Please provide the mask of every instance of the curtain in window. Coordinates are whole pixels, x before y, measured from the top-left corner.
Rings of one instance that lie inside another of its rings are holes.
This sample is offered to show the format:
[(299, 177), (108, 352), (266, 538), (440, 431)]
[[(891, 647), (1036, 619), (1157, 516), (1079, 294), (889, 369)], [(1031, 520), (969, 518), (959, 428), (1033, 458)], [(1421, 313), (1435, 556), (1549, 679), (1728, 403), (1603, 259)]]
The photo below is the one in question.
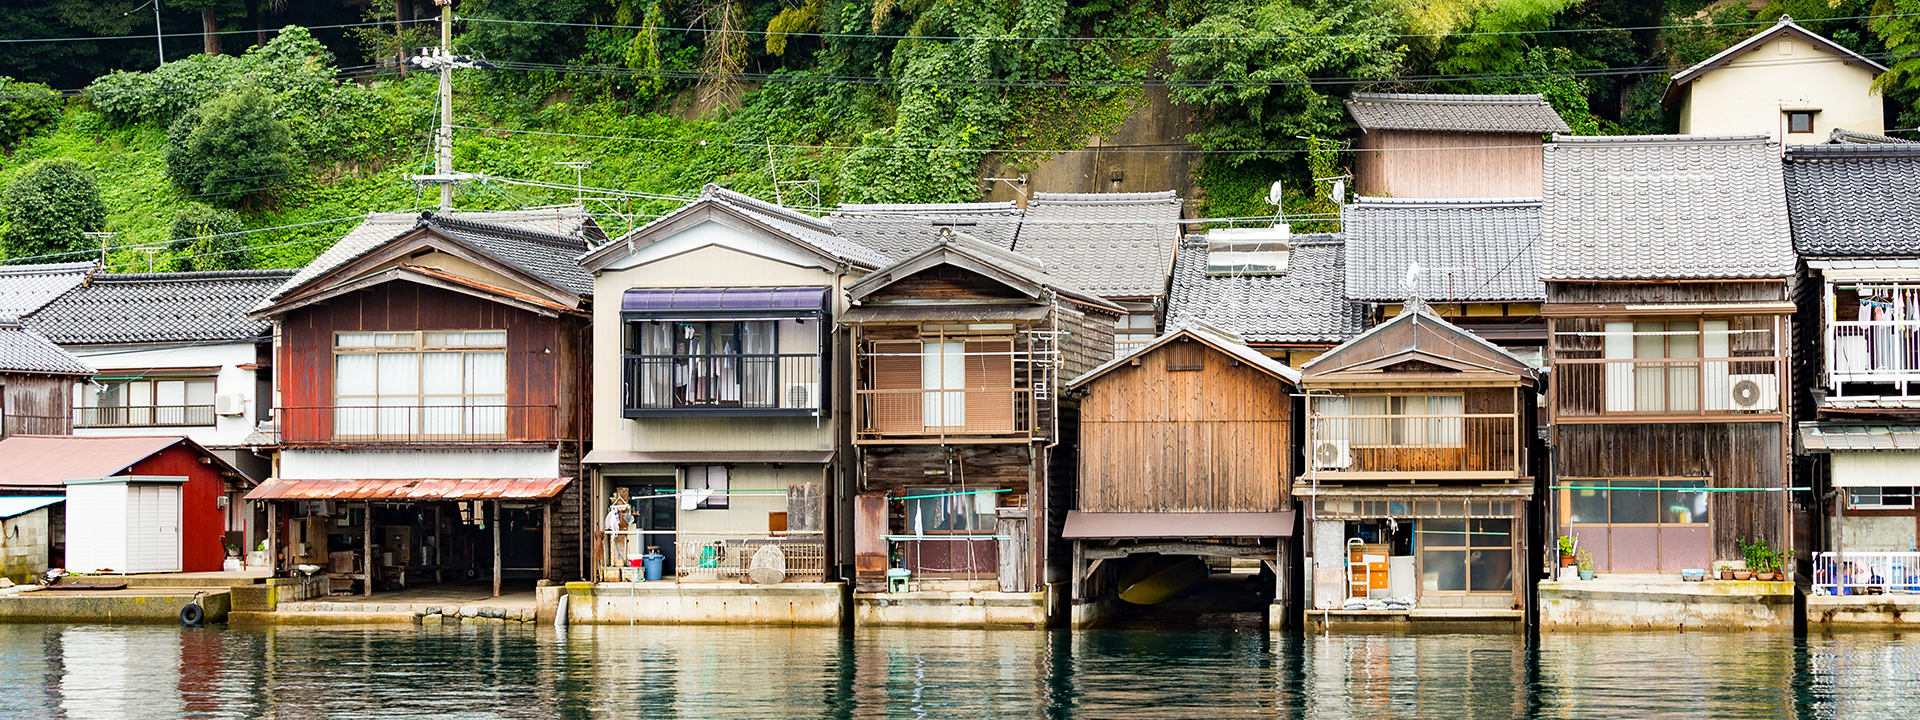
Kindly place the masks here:
[(1350, 448), (1352, 431), (1351, 420), (1343, 417), (1352, 413), (1350, 399), (1344, 396), (1315, 398), (1316, 413), (1319, 417), (1313, 430), (1313, 462), (1320, 468), (1343, 468), (1350, 464), (1350, 458), (1347, 452), (1333, 451), (1323, 457), (1318, 449), (1324, 444), (1330, 444), (1335, 448)]
[(1386, 396), (1354, 396), (1350, 398), (1353, 416), (1376, 416), (1358, 418), (1352, 421), (1353, 441), (1354, 446), (1384, 446), (1392, 444), (1391, 421), (1384, 416), (1391, 414), (1390, 398)]
[(336, 371), (334, 377), (336, 408), (334, 412), (335, 434), (348, 436), (373, 434), (376, 430), (374, 411), (355, 409), (374, 406), (378, 392), (376, 354), (342, 354), (336, 356)]
[(431, 436), (448, 436), (463, 433), (466, 423), (463, 397), (465, 368), (462, 353), (427, 353), (421, 358), (422, 368), (421, 378), (422, 392), (420, 418), (421, 432)]
[(412, 353), (384, 353), (376, 355), (377, 379), (380, 395), (377, 405), (382, 408), (378, 413), (376, 432), (381, 435), (407, 435), (418, 431), (417, 410), (420, 389), (419, 385), (420, 355)]
[[(1437, 445), (1456, 446), (1463, 445), (1463, 419), (1458, 417), (1449, 418), (1432, 418), (1425, 421), (1426, 444)], [(1426, 400), (1425, 414), (1434, 415), (1459, 415), (1464, 413), (1463, 396), (1428, 396)]]
[(741, 402), (743, 406), (765, 408), (778, 406), (780, 373), (779, 360), (776, 356), (777, 350), (776, 321), (751, 321), (741, 323)]
[(631, 326), (638, 335), (638, 352), (644, 356), (637, 380), (641, 406), (648, 408), (662, 408), (671, 406), (671, 401), (675, 370), (672, 360), (666, 356), (672, 354), (671, 324), (659, 322), (636, 322)]
[(504, 436), (506, 432), (507, 402), (506, 372), (506, 354), (502, 352), (465, 353), (465, 385), (466, 403), (469, 407), (466, 431), (471, 434)]
[[(1636, 408), (1634, 376), (1634, 366), (1630, 363), (1607, 363), (1605, 367), (1605, 409), (1609, 412), (1630, 412)], [(1630, 359), (1634, 357), (1633, 323), (1628, 322), (1609, 322), (1605, 324), (1604, 358), (1610, 360)]]
[(923, 394), (924, 409), (923, 414), (927, 426), (960, 427), (965, 426), (966, 412), (965, 387), (966, 371), (964, 351), (965, 342), (929, 342), (923, 344), (922, 363), (922, 389), (928, 391)]

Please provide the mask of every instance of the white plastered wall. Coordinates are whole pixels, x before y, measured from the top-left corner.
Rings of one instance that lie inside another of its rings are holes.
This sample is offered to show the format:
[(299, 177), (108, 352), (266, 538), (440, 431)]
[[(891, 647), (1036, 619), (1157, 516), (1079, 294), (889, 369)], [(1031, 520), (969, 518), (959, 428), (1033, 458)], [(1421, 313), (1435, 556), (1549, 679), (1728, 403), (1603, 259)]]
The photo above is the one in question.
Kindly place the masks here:
[(1834, 128), (1879, 134), (1885, 132), (1882, 97), (1871, 88), (1874, 72), (1860, 64), (1839, 62), (1840, 55), (1790, 35), (1761, 43), (1733, 61), (1705, 73), (1688, 85), (1678, 128), (1682, 134), (1715, 135), (1765, 134), (1777, 141), (1783, 136), (1783, 109), (1816, 108), (1813, 133), (1788, 135), (1787, 144), (1815, 144), (1824, 142)]
[[(258, 359), (254, 343), (246, 343), (137, 348), (118, 348), (66, 346), (67, 350), (98, 370), (103, 378), (127, 377), (156, 369), (197, 367), (219, 367), (215, 376), (215, 394), (238, 393), (245, 399), (243, 413), (239, 415), (217, 415), (214, 426), (74, 428), (73, 434), (79, 436), (186, 436), (205, 447), (237, 447), (255, 428), (254, 418), (260, 402), (270, 402), (271, 398), (256, 398), (256, 372), (239, 366), (252, 364)], [(100, 379), (98, 385), (126, 381), (116, 379)], [(82, 392), (97, 390), (88, 386)]]

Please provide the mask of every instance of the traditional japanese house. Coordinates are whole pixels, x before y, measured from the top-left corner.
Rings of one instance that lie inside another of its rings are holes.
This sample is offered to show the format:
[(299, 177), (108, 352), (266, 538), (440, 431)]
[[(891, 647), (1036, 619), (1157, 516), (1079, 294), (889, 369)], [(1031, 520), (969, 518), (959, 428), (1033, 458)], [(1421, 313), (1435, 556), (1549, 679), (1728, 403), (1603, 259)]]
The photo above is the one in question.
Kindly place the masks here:
[[(846, 288), (864, 274), (887, 262), (885, 256), (832, 234), (826, 221), (710, 184), (696, 200), (583, 256), (602, 303), (595, 311), (595, 446), (586, 459), (592, 473), (599, 582), (645, 581), (643, 556), (658, 553), (664, 587), (655, 583), (637, 603), (624, 598), (596, 611), (603, 621), (631, 612), (660, 621), (839, 622), (840, 592), (825, 583), (841, 579), (852, 554), (830, 542), (841, 520), (830, 500), (845, 484), (851, 458), (841, 451), (849, 413), (849, 339), (834, 323), (846, 307)], [(725, 597), (703, 606), (697, 598), (706, 592), (739, 594), (741, 588), (700, 583), (745, 583), (752, 580), (786, 594), (779, 614), (727, 615)]]
[(1666, 108), (1678, 110), (1679, 132), (1700, 135), (1765, 134), (1776, 142), (1793, 145), (1823, 143), (1836, 128), (1880, 134), (1885, 127), (1883, 101), (1874, 81), (1889, 68), (1794, 22), (1790, 16), (1783, 15), (1773, 25), (1672, 76), (1662, 100)]
[(1820, 502), (1816, 521), (1804, 529), (1816, 550), (1815, 595), (1875, 592), (1912, 585), (1920, 523), (1913, 496), (1920, 483), (1920, 238), (1912, 230), (1920, 224), (1920, 143), (1794, 146), (1785, 155), (1786, 195), (1796, 249), (1804, 261), (1794, 321), (1796, 387), (1808, 391), (1795, 409), (1801, 465)]
[(1294, 479), (1293, 493), (1304, 501), (1311, 532), (1312, 563), (1309, 623), (1422, 619), (1522, 621), (1529, 601), (1535, 545), (1530, 528), (1537, 483), (1529, 471), (1533, 442), (1537, 370), (1522, 359), (1435, 314), (1416, 298), (1404, 302), (1401, 313), (1303, 366), (1301, 388), (1307, 394), (1306, 470)]
[(1169, 327), (1209, 326), (1240, 336), (1246, 344), (1295, 368), (1362, 331), (1365, 326), (1363, 308), (1345, 299), (1345, 241), (1341, 236), (1326, 234), (1292, 234), (1283, 226), (1220, 231), (1182, 241), (1170, 283), (1167, 322)]
[(1789, 473), (1786, 316), (1793, 311), (1788, 289), (1795, 270), (1778, 149), (1764, 137), (1638, 136), (1558, 139), (1546, 149), (1546, 191), (1542, 213), (1541, 268), (1547, 284), (1552, 381), (1553, 534), (1572, 536), (1601, 572), (1676, 572), (1742, 560), (1742, 542), (1765, 541), (1774, 549), (1791, 547), (1790, 512)]
[[(852, 526), (856, 572), (856, 618), (866, 622), (1044, 625), (1051, 617), (1044, 602), (1046, 585), (1066, 579), (1067, 550), (1056, 541), (1071, 498), (1076, 415), (1063, 395), (1064, 383), (1112, 357), (1112, 325), (1125, 309), (1056, 278), (1039, 261), (948, 231), (924, 251), (876, 271), (847, 288), (852, 305), (840, 318), (856, 350), (851, 434), (858, 459), (858, 489)], [(954, 605), (949, 592), (981, 601)], [(877, 592), (918, 589), (889, 599)]]
[(64, 435), (72, 433), (72, 416), (67, 404), (76, 383), (84, 383), (96, 370), (40, 335), (22, 327), (11, 318), (0, 318), (0, 439), (16, 434), (39, 435)]
[(285, 572), (306, 564), (326, 571), (336, 589), (374, 590), (438, 581), (489, 579), (496, 595), (505, 581), (570, 580), (584, 575), (589, 537), (581, 531), (588, 502), (576, 483), (589, 417), (588, 361), (591, 278), (574, 262), (599, 230), (574, 211), (418, 215), (397, 230), (393, 217), (374, 216), (270, 294), (251, 317), (275, 323), (278, 439), (274, 476), (247, 497), (267, 504), (276, 567)]
[(1362, 133), (1354, 145), (1354, 189), (1359, 195), (1379, 197), (1455, 198), (1537, 197), (1541, 191), (1541, 145), (1546, 134), (1569, 132), (1569, 128), (1540, 94), (1492, 95), (1376, 93), (1353, 93), (1345, 106)]
[(1215, 598), (1228, 607), (1245, 607), (1249, 597), (1268, 609), (1271, 627), (1284, 622), (1296, 554), (1289, 542), (1297, 530), (1289, 479), (1295, 475), (1294, 409), (1300, 373), (1220, 332), (1202, 328), (1176, 329), (1073, 380), (1068, 387), (1079, 400), (1079, 465), (1072, 507), (1066, 514), (1062, 536), (1072, 544), (1070, 587), (1075, 627), (1095, 623), (1114, 608), (1113, 600), (1154, 605), (1202, 578), (1208, 563), (1223, 565), (1234, 559), (1256, 559), (1264, 570), (1251, 588), (1243, 577), (1212, 583), (1215, 593), (1241, 597)]
[(1346, 241), (1346, 298), (1364, 305), (1370, 325), (1398, 315), (1410, 279), (1429, 310), (1537, 365), (1544, 354), (1546, 324), (1539, 312), (1547, 290), (1539, 277), (1540, 198), (1412, 199), (1361, 197), (1343, 207), (1343, 235)]
[[(267, 460), (253, 452), (248, 440), (258, 423), (268, 419), (272, 408), (272, 339), (270, 322), (248, 318), (248, 312), (293, 275), (294, 270), (241, 270), (201, 272), (98, 274), (22, 319), (28, 325), (101, 371), (97, 376), (70, 389), (71, 414), (76, 435), (185, 435), (257, 480), (272, 473)], [(264, 518), (249, 524), (240, 505), (231, 508), (235, 526), (264, 526)]]
[(942, 228), (961, 233), (977, 241), (1026, 256), (1043, 263), (1051, 275), (1128, 309), (1128, 315), (1116, 323), (1116, 350), (1124, 352), (1154, 339), (1166, 308), (1167, 280), (1181, 234), (1182, 199), (1173, 191), (1131, 193), (1034, 193), (1023, 210), (1010, 202), (951, 204), (843, 204), (831, 218), (834, 233), (872, 248), (897, 261), (919, 253), (936, 241)]

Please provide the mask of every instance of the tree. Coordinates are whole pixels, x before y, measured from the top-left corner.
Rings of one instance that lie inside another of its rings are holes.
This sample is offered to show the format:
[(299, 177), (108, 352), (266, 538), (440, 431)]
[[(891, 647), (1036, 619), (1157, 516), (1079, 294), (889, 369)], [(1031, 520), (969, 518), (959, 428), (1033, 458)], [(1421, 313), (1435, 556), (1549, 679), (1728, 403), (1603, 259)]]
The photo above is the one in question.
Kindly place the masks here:
[(177, 119), (169, 129), (165, 157), (169, 177), (177, 186), (190, 193), (231, 202), (247, 194), (282, 182), (299, 170), (289, 129), (274, 114), (275, 104), (269, 95), (259, 89), (248, 89), (212, 100)]
[(16, 81), (11, 78), (0, 76), (0, 148), (12, 148), (25, 138), (57, 123), (60, 115), (61, 98), (58, 92), (43, 84)]
[(107, 211), (92, 174), (77, 162), (69, 159), (50, 159), (36, 162), (25, 170), (0, 195), (0, 211), (4, 211), (8, 226), (0, 238), (0, 247), (10, 259), (38, 258), (42, 261), (72, 261), (80, 258), (73, 256), (47, 258), (41, 257), (90, 250), (93, 243), (83, 233), (102, 227)]
[(245, 16), (247, 11), (243, 3), (238, 0), (166, 0), (167, 5), (178, 9), (197, 10), (202, 17), (203, 52), (208, 55), (222, 54), (218, 24), (220, 19)]
[(234, 211), (193, 203), (176, 211), (170, 227), (170, 250), (183, 255), (172, 262), (176, 271), (234, 270), (251, 268), (253, 263), (251, 248), (243, 234), (244, 224)]

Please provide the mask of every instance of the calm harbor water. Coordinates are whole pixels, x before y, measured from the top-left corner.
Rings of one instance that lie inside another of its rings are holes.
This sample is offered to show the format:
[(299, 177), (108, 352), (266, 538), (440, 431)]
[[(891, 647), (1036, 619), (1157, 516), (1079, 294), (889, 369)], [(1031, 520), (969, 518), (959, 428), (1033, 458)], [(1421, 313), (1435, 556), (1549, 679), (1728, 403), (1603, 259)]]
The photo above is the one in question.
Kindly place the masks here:
[(1269, 634), (1260, 630), (1026, 632), (1016, 631), (773, 629), (710, 627), (577, 627), (568, 632), (521, 626), (286, 627), (182, 629), (162, 626), (0, 625), (0, 716), (46, 718), (588, 718), (1050, 718), (1709, 717), (1910, 718), (1920, 714), (1920, 635), (1852, 634), (1796, 639), (1778, 634), (1645, 634), (1548, 636), (1531, 648), (1519, 638), (1487, 635), (1386, 636)]

